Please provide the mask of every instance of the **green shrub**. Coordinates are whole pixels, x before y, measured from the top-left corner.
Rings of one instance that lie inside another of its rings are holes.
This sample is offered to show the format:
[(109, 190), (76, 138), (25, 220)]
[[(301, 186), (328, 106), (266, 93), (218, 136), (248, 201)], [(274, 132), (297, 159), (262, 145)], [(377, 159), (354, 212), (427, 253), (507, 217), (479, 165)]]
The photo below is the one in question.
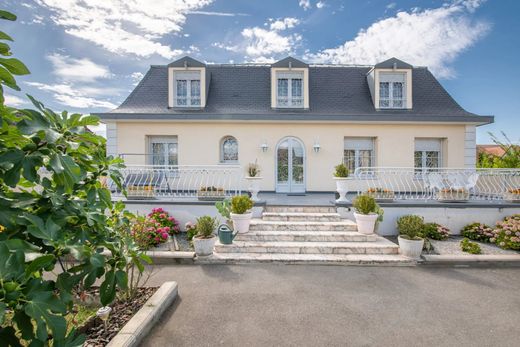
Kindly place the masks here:
[(197, 232), (196, 237), (206, 239), (206, 238), (210, 238), (214, 236), (214, 231), (216, 228), (218, 224), (218, 222), (216, 218), (208, 216), (203, 216), (198, 218), (197, 217), (196, 230)]
[(237, 195), (239, 196), (234, 196), (231, 200), (231, 212), (235, 214), (244, 214), (248, 212), (253, 206), (253, 202), (248, 196), (244, 195)]
[(493, 233), (494, 237), (490, 238), (490, 242), (494, 242), (501, 248), (505, 249), (520, 250), (520, 214), (516, 214), (505, 218), (502, 222), (497, 222), (495, 229), (494, 228)]
[(461, 235), (469, 239), (479, 241), (486, 242), (490, 242), (490, 239), (494, 236), (493, 229), (489, 226), (478, 222), (476, 223), (472, 223), (465, 226), (461, 231)]
[(349, 171), (346, 165), (342, 163), (342, 164), (335, 166), (335, 169), (334, 176), (339, 178), (343, 178), (348, 177), (349, 173)]
[(481, 248), (477, 243), (473, 242), (471, 242), (468, 238), (464, 238), (460, 243), (460, 246), (463, 252), (469, 253), (472, 254), (481, 254)]
[(374, 198), (370, 196), (366, 195), (360, 195), (355, 198), (353, 202), (353, 206), (358, 213), (366, 215), (370, 214), (375, 213), (378, 211), (378, 206)]
[(425, 237), (436, 240), (445, 240), (449, 238), (450, 234), (450, 233), (449, 229), (437, 223), (425, 223), (423, 229), (423, 233), (424, 237)]
[(400, 237), (411, 240), (419, 240), (424, 237), (423, 232), (424, 226), (424, 222), (423, 217), (415, 215), (406, 215), (398, 218), (397, 223), (397, 227)]

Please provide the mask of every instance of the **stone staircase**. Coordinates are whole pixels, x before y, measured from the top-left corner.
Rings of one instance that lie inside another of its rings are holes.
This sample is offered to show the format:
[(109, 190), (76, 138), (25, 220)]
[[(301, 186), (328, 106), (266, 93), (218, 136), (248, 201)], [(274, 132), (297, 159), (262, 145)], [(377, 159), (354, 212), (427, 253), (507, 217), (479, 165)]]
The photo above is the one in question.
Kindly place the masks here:
[(214, 255), (207, 261), (231, 263), (267, 262), (318, 264), (380, 264), (403, 265), (413, 264), (408, 259), (398, 254), (398, 246), (384, 238), (374, 235), (365, 235), (358, 232), (356, 225), (353, 221), (341, 219), (335, 208), (331, 206), (318, 207), (314, 206), (266, 206), (261, 219), (252, 219), (249, 233), (238, 235), (231, 245), (224, 245), (217, 242)]

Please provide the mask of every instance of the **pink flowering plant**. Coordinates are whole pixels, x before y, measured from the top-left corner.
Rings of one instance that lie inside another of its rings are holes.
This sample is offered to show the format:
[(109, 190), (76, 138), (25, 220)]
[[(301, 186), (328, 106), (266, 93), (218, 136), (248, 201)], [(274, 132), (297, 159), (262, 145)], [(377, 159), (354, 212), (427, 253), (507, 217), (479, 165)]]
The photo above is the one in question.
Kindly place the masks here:
[(197, 225), (192, 223), (193, 222), (187, 222), (185, 225), (187, 236), (188, 241), (191, 241), (193, 238), (197, 233)]
[(438, 240), (445, 240), (449, 238), (450, 234), (450, 230), (446, 227), (437, 223), (425, 223), (423, 229), (424, 236), (431, 239)]
[(165, 227), (162, 227), (160, 223), (148, 217), (142, 216), (138, 216), (132, 223), (130, 234), (136, 243), (141, 249), (145, 250), (156, 246), (167, 241), (169, 228)]
[(520, 214), (516, 214), (511, 216), (504, 218), (504, 220), (497, 223), (495, 228), (493, 231), (493, 237), (489, 240), (494, 243), (501, 248), (505, 249), (520, 250)]
[(180, 232), (180, 228), (179, 224), (176, 219), (168, 214), (164, 209), (160, 208), (154, 208), (151, 213), (149, 213), (147, 217), (159, 223), (161, 228), (165, 228), (170, 235), (177, 234)]
[(465, 226), (461, 231), (462, 236), (472, 240), (484, 242), (490, 242), (491, 237), (494, 237), (493, 228), (487, 225), (478, 222), (476, 223), (472, 223)]

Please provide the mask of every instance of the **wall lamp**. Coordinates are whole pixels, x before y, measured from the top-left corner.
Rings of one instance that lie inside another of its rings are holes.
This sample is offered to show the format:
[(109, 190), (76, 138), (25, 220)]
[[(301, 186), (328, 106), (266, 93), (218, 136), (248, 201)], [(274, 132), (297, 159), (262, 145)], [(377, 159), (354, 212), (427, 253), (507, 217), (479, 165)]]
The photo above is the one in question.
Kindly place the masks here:
[(261, 148), (263, 152), (267, 152), (268, 148), (268, 144), (265, 141), (260, 145), (260, 149)]
[(314, 152), (318, 153), (320, 151), (321, 147), (318, 141), (317, 140), (313, 146), (313, 148)]

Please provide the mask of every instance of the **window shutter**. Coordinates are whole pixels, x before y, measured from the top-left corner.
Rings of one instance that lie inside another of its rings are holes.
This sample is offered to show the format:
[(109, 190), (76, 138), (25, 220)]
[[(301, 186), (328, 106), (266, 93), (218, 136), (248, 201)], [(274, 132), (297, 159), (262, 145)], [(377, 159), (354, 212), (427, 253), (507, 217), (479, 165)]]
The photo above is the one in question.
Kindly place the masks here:
[(379, 77), (380, 82), (398, 82), (405, 83), (405, 73), (386, 73), (381, 72)]
[(441, 144), (442, 140), (440, 139), (415, 139), (415, 151), (436, 151), (441, 152)]
[(364, 138), (346, 137), (344, 141), (344, 149), (353, 150), (373, 150), (374, 148), (374, 139), (372, 138)]

